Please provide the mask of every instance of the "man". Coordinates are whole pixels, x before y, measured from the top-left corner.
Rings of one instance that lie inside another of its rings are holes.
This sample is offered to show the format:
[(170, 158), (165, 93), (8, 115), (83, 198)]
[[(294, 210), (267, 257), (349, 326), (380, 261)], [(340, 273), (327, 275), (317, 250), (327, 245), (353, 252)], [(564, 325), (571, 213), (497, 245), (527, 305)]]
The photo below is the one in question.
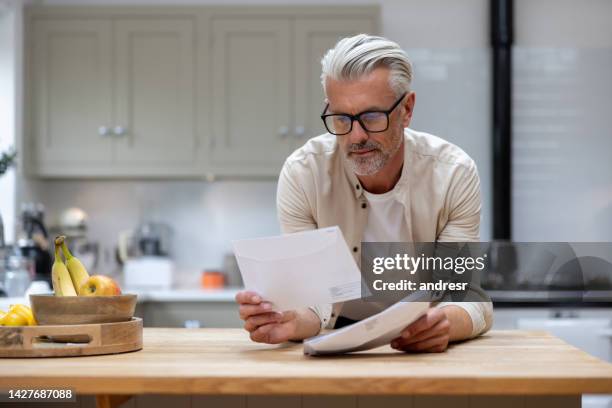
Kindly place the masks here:
[[(322, 80), (327, 102), (322, 118), (329, 133), (311, 139), (287, 159), (280, 174), (277, 198), (278, 215), (283, 233), (288, 233), (338, 225), (359, 264), (361, 242), (466, 242), (479, 240), (480, 208), (480, 184), (476, 166), (471, 158), (459, 148), (435, 136), (408, 129), (415, 105), (415, 93), (410, 90), (412, 67), (404, 51), (395, 43), (384, 38), (361, 34), (338, 42), (322, 59)], [(335, 305), (317, 305), (310, 308), (280, 313), (272, 311), (272, 306), (256, 293), (243, 291), (236, 296), (244, 326), (254, 342), (275, 343), (304, 339), (318, 334), (321, 328), (332, 328), (344, 323), (363, 319), (381, 311), (384, 307), (360, 299)], [(492, 323), (492, 307), (488, 297), (476, 288), (478, 302), (441, 302), (403, 330), (401, 335), (390, 343), (397, 350), (420, 352), (440, 352), (446, 350), (448, 343), (477, 336), (489, 329)]]

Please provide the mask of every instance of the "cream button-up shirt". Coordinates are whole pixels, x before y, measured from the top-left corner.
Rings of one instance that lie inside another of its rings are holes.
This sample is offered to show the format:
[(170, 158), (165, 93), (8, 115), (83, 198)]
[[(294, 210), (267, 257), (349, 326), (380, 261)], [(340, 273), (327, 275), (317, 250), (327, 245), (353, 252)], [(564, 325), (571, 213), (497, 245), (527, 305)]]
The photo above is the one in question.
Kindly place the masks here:
[[(479, 240), (479, 232), (481, 205), (479, 176), (474, 161), (460, 148), (436, 136), (406, 128), (404, 134), (404, 161), (401, 176), (393, 190), (395, 197), (404, 207), (405, 236), (400, 239), (405, 242), (475, 242)], [(361, 245), (368, 217), (368, 203), (359, 180), (348, 166), (334, 135), (326, 134), (311, 139), (289, 156), (280, 173), (277, 194), (277, 210), (282, 232), (289, 233), (338, 225), (359, 266), (361, 259)], [(477, 302), (440, 302), (437, 307), (453, 304), (463, 308), (471, 316), (474, 337), (488, 330), (492, 324), (493, 314), (490, 299), (479, 287), (472, 287), (472, 298), (483, 299)], [(333, 328), (339, 315), (345, 310), (347, 314), (369, 316), (381, 311), (381, 306), (358, 299), (354, 301), (311, 307), (321, 320), (321, 327)]]

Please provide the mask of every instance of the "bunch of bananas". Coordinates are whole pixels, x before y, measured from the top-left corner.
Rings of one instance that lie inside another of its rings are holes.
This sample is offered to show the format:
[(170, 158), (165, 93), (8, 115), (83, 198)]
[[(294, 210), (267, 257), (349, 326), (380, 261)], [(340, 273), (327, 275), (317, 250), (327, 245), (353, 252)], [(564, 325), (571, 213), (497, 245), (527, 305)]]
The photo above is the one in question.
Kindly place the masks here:
[(9, 311), (6, 313), (0, 310), (0, 325), (5, 326), (33, 326), (37, 324), (32, 311), (28, 306), (21, 304), (17, 304), (15, 305), (11, 305)]
[[(55, 260), (52, 269), (52, 283), (55, 296), (74, 296), (81, 295), (80, 291), (83, 284), (89, 278), (89, 274), (84, 266), (79, 259), (73, 256), (66, 245), (66, 236), (58, 236), (55, 240)], [(65, 258), (65, 262), (61, 259), (60, 250), (61, 249)]]

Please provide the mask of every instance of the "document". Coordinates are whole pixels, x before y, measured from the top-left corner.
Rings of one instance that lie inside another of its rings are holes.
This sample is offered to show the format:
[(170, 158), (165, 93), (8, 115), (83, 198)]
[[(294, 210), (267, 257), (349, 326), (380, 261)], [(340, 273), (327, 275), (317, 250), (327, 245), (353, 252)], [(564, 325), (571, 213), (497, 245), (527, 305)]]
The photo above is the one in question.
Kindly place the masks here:
[(311, 356), (337, 354), (366, 350), (389, 344), (391, 340), (399, 336), (403, 329), (426, 313), (430, 306), (430, 294), (426, 292), (415, 292), (402, 301), (392, 305), (383, 311), (377, 314), (353, 324), (334, 331), (311, 338), (304, 341), (304, 354)]
[(355, 299), (361, 297), (361, 276), (360, 271), (352, 256), (339, 228), (335, 226), (315, 230), (270, 237), (233, 241), (233, 247), (246, 289), (254, 291), (273, 304), (274, 310), (283, 311), (306, 307), (318, 304), (328, 304)]

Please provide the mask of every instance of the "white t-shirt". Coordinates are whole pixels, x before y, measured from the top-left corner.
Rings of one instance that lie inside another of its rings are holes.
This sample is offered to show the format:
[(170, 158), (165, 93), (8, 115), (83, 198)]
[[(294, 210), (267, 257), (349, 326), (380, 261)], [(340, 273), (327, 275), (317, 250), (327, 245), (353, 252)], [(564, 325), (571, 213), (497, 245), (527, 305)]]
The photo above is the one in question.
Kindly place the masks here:
[(374, 194), (364, 190), (364, 194), (368, 202), (369, 208), (367, 224), (364, 233), (363, 242), (403, 242), (409, 235), (407, 230), (408, 226), (404, 218), (405, 209), (401, 202), (395, 198), (395, 190), (394, 189), (382, 194)]
[[(404, 218), (405, 210), (403, 205), (396, 197), (396, 192), (394, 188), (388, 192), (381, 194), (375, 194), (368, 192), (364, 189), (363, 191), (368, 203), (369, 208), (367, 223), (364, 232), (363, 242), (404, 242), (410, 236), (407, 223)], [(381, 311), (390, 305), (378, 302), (366, 301), (360, 299), (356, 299), (351, 301), (346, 302), (341, 312), (342, 316), (355, 320), (361, 320)]]
[[(405, 237), (411, 236), (408, 230), (408, 223), (404, 218), (405, 210), (403, 204), (396, 197), (395, 188), (390, 191), (382, 194), (374, 194), (363, 190), (369, 206), (368, 218), (364, 234), (363, 242), (406, 242)], [(340, 315), (353, 320), (361, 320), (380, 312), (390, 306), (386, 303), (366, 301), (360, 298), (345, 302)], [(460, 302), (456, 303), (446, 302), (440, 302), (437, 307), (453, 304), (462, 308), (470, 315), (473, 324), (472, 337), (483, 331), (487, 325), (482, 313), (486, 303), (476, 302)]]

